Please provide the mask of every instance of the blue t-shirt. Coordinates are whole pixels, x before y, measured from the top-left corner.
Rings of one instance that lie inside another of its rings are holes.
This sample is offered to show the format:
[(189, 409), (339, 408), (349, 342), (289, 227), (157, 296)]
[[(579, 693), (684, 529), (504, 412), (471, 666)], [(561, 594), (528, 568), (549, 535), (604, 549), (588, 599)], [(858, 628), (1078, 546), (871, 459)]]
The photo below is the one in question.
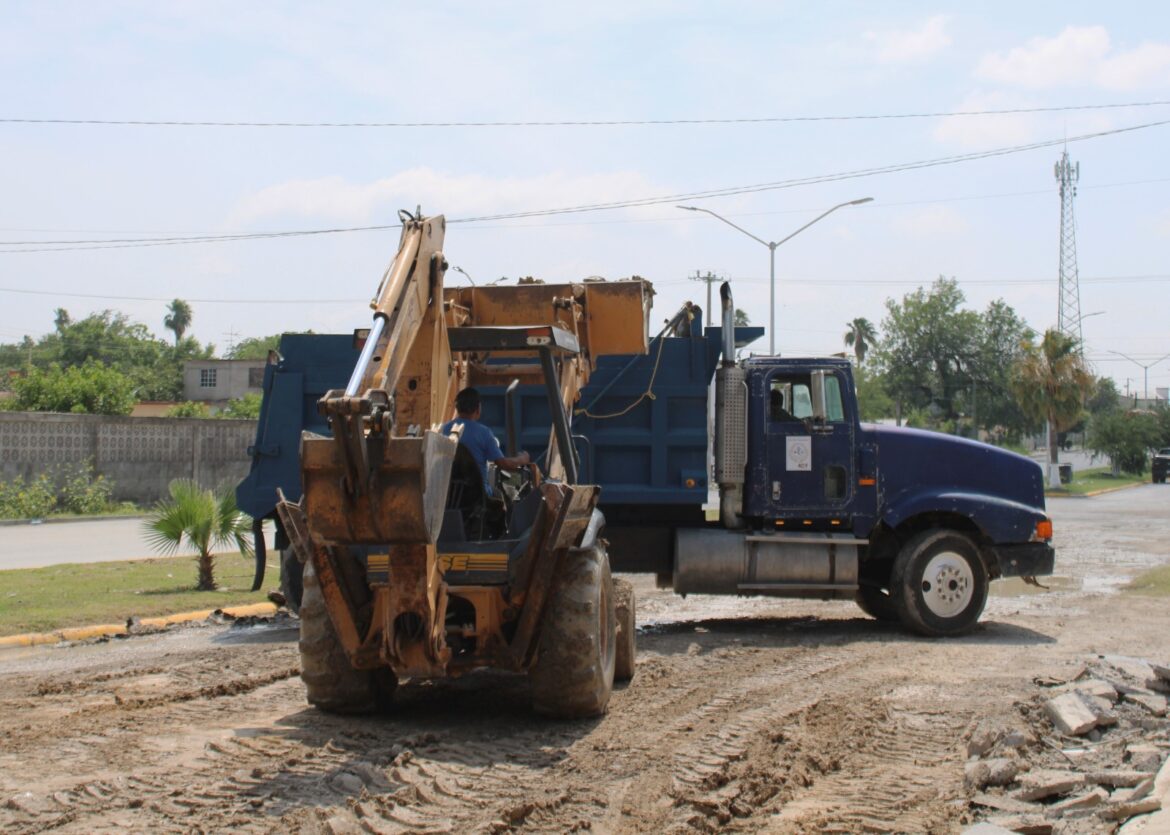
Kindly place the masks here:
[(453, 427), (459, 425), (463, 426), (460, 443), (465, 446), (472, 455), (478, 465), (487, 495), (493, 495), (487, 476), (487, 463), (495, 461), (505, 456), (494, 434), (485, 426), (477, 421), (458, 417), (443, 424), (440, 430), (442, 434), (448, 435)]

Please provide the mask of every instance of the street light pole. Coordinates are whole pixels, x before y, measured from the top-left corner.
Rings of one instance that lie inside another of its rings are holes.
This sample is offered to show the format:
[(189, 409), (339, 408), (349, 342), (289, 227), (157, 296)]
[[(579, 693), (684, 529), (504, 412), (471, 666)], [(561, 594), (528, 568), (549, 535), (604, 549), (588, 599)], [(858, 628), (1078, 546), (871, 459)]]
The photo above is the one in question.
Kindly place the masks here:
[(770, 252), (770, 272), (769, 276), (770, 290), (769, 353), (775, 355), (775, 249), (835, 211), (843, 207), (859, 205), (873, 201), (873, 197), (867, 197), (838, 204), (827, 210), (785, 237), (777, 241), (766, 241), (711, 210), (699, 207), (681, 205), (676, 207), (684, 210), (702, 212), (709, 214), (768, 248)]
[(1143, 400), (1148, 400), (1148, 369), (1170, 357), (1170, 353), (1167, 354), (1148, 364), (1143, 364), (1121, 352), (1111, 350), (1110, 353), (1116, 354), (1134, 363), (1143, 369), (1144, 376), (1143, 395)]

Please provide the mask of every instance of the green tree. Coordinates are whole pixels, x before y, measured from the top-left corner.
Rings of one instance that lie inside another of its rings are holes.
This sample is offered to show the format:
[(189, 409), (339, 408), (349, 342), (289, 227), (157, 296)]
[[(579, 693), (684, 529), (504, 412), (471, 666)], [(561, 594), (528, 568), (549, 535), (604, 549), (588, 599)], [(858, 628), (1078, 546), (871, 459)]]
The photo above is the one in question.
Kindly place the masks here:
[(887, 315), (881, 326), (884, 337), (879, 353), (880, 366), (885, 375), (888, 390), (901, 411), (924, 410), (938, 421), (953, 420), (958, 414), (953, 398), (969, 386), (970, 377), (965, 366), (974, 353), (979, 318), (976, 312), (959, 309), (965, 298), (955, 279), (940, 277), (929, 289), (921, 288), (905, 296), (900, 303), (887, 299)]
[(1145, 471), (1149, 450), (1159, 447), (1160, 437), (1158, 417), (1152, 412), (1114, 410), (1097, 414), (1091, 419), (1086, 444), (1096, 453), (1106, 455), (1111, 459), (1114, 476), (1124, 472), (1139, 474)]
[(864, 363), (865, 356), (869, 350), (877, 341), (877, 332), (873, 324), (866, 317), (857, 317), (847, 324), (847, 330), (844, 335), (845, 346), (853, 349), (857, 363), (859, 367)]
[(956, 399), (956, 407), (967, 416), (975, 428), (1003, 427), (1011, 437), (1016, 438), (1028, 428), (1029, 420), (1014, 397), (1011, 387), (1011, 369), (1022, 356), (1022, 343), (1036, 335), (1008, 304), (1000, 300), (994, 300), (978, 318), (972, 354), (964, 365), (969, 382)]
[(858, 366), (855, 370), (855, 380), (857, 395), (859, 416), (862, 421), (873, 421), (894, 416), (894, 404), (886, 389), (884, 376), (879, 372), (870, 368), (865, 368)]
[(54, 363), (46, 369), (31, 368), (24, 377), (16, 379), (13, 384), (15, 395), (12, 408), (21, 411), (66, 412), (117, 415), (129, 414), (136, 400), (133, 381), (116, 369), (108, 367), (99, 360), (88, 360), (81, 365), (64, 368)]
[(247, 515), (236, 507), (234, 486), (224, 484), (214, 490), (203, 488), (191, 479), (177, 479), (169, 484), (170, 500), (159, 501), (144, 524), (145, 537), (158, 552), (173, 555), (184, 542), (197, 551), (198, 590), (215, 590), (214, 567), (215, 555), (212, 550), (234, 544), (242, 554), (250, 556), (253, 552), (251, 543), (247, 536), (250, 525)]
[(1086, 408), (1090, 415), (1095, 416), (1119, 412), (1122, 408), (1121, 395), (1111, 377), (1097, 377), (1095, 383), (1086, 403)]
[(1057, 434), (1078, 422), (1086, 399), (1093, 386), (1093, 377), (1086, 367), (1078, 342), (1054, 329), (1046, 331), (1039, 345), (1028, 339), (1023, 344), (1023, 356), (1013, 365), (1011, 388), (1025, 414), (1036, 424), (1045, 423), (1047, 427), (1049, 457), (1048, 480), (1051, 487), (1060, 487)]
[(739, 308), (735, 308), (734, 313), (734, 326), (738, 327), (750, 325), (750, 318), (747, 312)]
[(268, 357), (269, 352), (278, 348), (281, 334), (274, 334), (263, 337), (252, 337), (244, 339), (232, 346), (225, 356), (229, 359), (263, 360)]
[(176, 348), (181, 342), (193, 319), (192, 309), (188, 303), (180, 299), (174, 299), (168, 306), (168, 312), (164, 319), (164, 326), (173, 332)]

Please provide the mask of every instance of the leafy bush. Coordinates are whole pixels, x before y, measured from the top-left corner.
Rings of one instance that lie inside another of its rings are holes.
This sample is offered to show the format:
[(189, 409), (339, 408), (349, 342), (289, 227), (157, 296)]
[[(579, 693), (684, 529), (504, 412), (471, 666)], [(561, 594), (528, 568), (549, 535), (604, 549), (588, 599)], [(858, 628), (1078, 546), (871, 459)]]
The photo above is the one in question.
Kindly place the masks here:
[(200, 402), (194, 401), (185, 401), (172, 407), (166, 412), (165, 417), (180, 418), (207, 418), (210, 416), (206, 405)]
[(111, 499), (114, 485), (103, 476), (94, 474), (92, 461), (64, 473), (59, 494), (60, 504), (65, 511), (82, 515), (103, 513), (111, 508)]
[(230, 401), (224, 409), (216, 415), (217, 418), (232, 419), (258, 419), (262, 400), (261, 394), (250, 393)]
[(114, 484), (103, 476), (95, 476), (92, 460), (81, 464), (58, 468), (51, 472), (44, 472), (31, 479), (26, 479), (22, 476), (6, 483), (0, 483), (0, 518), (34, 519), (42, 518), (55, 511), (87, 515), (110, 511), (113, 506), (111, 500)]
[(47, 474), (43, 473), (27, 482), (22, 475), (7, 483), (0, 483), (0, 518), (39, 519), (49, 514), (57, 504), (57, 491), (52, 479)]

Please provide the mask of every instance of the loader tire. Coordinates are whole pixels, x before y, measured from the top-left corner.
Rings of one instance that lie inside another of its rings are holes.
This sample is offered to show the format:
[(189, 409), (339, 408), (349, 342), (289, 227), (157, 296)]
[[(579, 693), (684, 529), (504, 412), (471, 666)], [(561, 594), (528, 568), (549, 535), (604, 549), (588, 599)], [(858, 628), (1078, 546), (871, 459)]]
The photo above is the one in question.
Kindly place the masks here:
[(615, 664), (615, 681), (624, 682), (630, 681), (634, 677), (636, 656), (636, 595), (632, 585), (628, 580), (614, 578), (613, 581), (616, 627)]
[(305, 684), (308, 702), (325, 712), (344, 714), (369, 713), (387, 709), (397, 683), (390, 669), (374, 671), (356, 669), (352, 667), (330, 620), (312, 562), (303, 565), (303, 592), (300, 608), (300, 635), (301, 677)]
[(537, 655), (529, 674), (534, 708), (538, 713), (557, 718), (582, 718), (602, 715), (606, 710), (613, 686), (616, 656), (616, 625), (613, 584), (604, 545), (598, 543), (588, 549), (569, 549), (564, 555), (542, 619)]

